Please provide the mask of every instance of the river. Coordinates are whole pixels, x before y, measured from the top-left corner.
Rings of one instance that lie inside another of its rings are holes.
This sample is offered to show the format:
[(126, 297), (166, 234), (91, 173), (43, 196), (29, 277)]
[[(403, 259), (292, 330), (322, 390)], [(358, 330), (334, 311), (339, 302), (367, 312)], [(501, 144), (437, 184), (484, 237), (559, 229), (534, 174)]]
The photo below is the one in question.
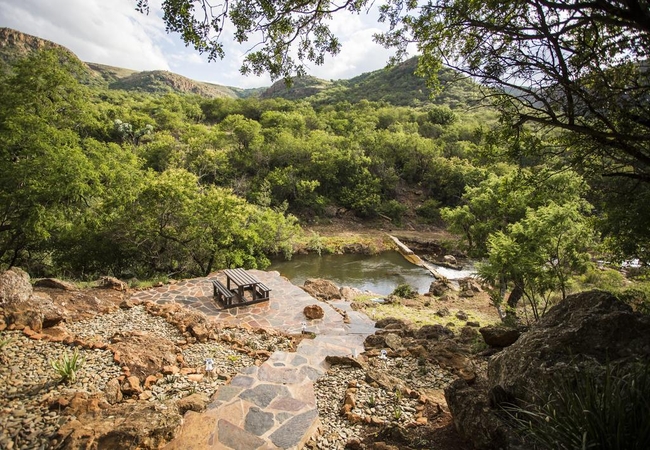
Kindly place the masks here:
[[(422, 293), (427, 292), (431, 283), (435, 279), (428, 270), (414, 265), (405, 260), (401, 254), (395, 251), (389, 251), (374, 255), (351, 254), (337, 255), (324, 255), (320, 256), (316, 254), (296, 255), (289, 261), (284, 260), (274, 261), (268, 269), (278, 271), (296, 285), (302, 285), (307, 278), (322, 278), (330, 280), (341, 286), (348, 286), (383, 295), (389, 295), (399, 284), (408, 284)], [(453, 271), (435, 266), (442, 275), (452, 278), (458, 278), (467, 276), (472, 272), (466, 271)]]

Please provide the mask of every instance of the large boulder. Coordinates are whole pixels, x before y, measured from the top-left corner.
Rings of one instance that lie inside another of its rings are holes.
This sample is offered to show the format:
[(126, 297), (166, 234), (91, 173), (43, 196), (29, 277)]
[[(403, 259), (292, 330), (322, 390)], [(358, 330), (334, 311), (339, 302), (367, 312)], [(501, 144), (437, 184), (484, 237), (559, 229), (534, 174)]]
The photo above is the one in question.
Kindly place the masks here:
[(6, 305), (28, 301), (33, 291), (30, 281), (29, 274), (22, 269), (14, 267), (0, 274), (0, 305)]
[(52, 327), (60, 323), (64, 318), (64, 313), (61, 308), (55, 305), (49, 295), (42, 293), (32, 293), (27, 301), (18, 301), (7, 304), (4, 308), (5, 321), (7, 325), (11, 325), (14, 329), (22, 329), (28, 327), (35, 331), (39, 332), (44, 328)]
[(591, 369), (638, 358), (645, 360), (650, 359), (650, 316), (633, 312), (631, 308), (609, 293), (601, 291), (591, 291), (570, 296), (549, 311), (532, 330), (521, 335), (517, 342), (492, 358), (488, 367), (488, 378), (491, 390), (497, 386), (513, 397), (527, 401), (533, 401), (537, 395), (551, 391), (556, 384), (559, 377), (567, 375), (567, 371), (580, 371), (587, 368)]
[(459, 380), (445, 390), (445, 395), (456, 426), (462, 436), (473, 441), (477, 449), (515, 448), (518, 442), (512, 433), (499, 417), (500, 405), (506, 403), (536, 403), (554, 391), (562, 378), (587, 370), (604, 372), (608, 364), (624, 365), (639, 359), (650, 360), (650, 317), (636, 312), (607, 292), (591, 291), (572, 295), (554, 307), (536, 324), (528, 331), (522, 334), (516, 342), (491, 358), (488, 364), (487, 378), (480, 379), (472, 386)]
[(340, 289), (331, 281), (323, 279), (307, 279), (304, 283), (303, 290), (314, 297), (323, 300), (337, 300), (342, 298), (341, 296)]
[[(62, 409), (62, 414), (70, 416), (71, 420), (67, 422), (56, 432), (57, 448), (68, 450), (137, 448), (142, 449), (150, 449), (161, 448), (172, 439), (182, 424), (182, 418), (173, 402), (169, 402), (162, 407), (146, 402), (119, 403), (115, 405), (108, 404), (103, 397), (96, 394), (77, 393), (72, 399), (62, 401), (69, 406)], [(51, 405), (60, 409), (60, 405)], [(115, 418), (127, 418), (119, 420)]]

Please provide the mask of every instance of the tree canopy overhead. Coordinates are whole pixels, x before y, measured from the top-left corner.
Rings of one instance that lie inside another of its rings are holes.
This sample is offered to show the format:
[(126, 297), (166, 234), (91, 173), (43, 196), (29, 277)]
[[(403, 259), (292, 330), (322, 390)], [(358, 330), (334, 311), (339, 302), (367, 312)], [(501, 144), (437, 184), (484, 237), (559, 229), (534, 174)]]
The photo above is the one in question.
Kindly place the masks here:
[[(496, 89), (490, 94), (515, 132), (527, 123), (566, 131), (562, 147), (569, 150), (564, 155), (583, 167), (594, 167), (600, 173), (650, 181), (650, 68), (647, 61), (650, 47), (650, 3), (646, 0), (516, 0), (512, 1), (438, 0), (387, 0), (379, 4), (366, 0), (323, 1), (319, 0), (226, 0), (214, 6), (208, 0), (163, 0), (162, 7), (168, 31), (180, 32), (184, 41), (213, 59), (224, 56), (224, 30), (232, 25), (236, 42), (251, 42), (252, 51), (247, 54), (242, 66), (242, 74), (267, 72), (274, 78), (305, 74), (304, 62), (323, 63), (325, 55), (338, 53), (341, 44), (328, 26), (328, 21), (336, 13), (361, 13), (374, 6), (380, 9), (380, 20), (390, 24), (391, 30), (375, 38), (384, 45), (395, 47), (398, 60), (405, 56), (408, 44), (415, 43), (421, 55), (420, 72), (434, 81), (441, 63), (454, 68)], [(147, 11), (148, 0), (136, 0), (139, 10)]]

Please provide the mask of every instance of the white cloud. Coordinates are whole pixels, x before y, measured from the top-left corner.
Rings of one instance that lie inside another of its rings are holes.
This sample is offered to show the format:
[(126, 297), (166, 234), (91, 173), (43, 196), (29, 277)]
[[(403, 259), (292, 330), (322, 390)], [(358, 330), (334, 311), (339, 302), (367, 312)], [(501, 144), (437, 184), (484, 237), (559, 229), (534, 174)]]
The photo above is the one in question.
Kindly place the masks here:
[(18, 2), (10, 0), (0, 0), (0, 23), (5, 26), (55, 42), (69, 48), (83, 60), (139, 70), (168, 69), (169, 65), (160, 44), (156, 43), (165, 35), (160, 22), (154, 15), (147, 16), (134, 11), (134, 0), (112, 0), (108, 2), (101, 0), (22, 0)]
[[(232, 31), (229, 27), (222, 36), (226, 54), (226, 59), (208, 63), (206, 55), (201, 55), (192, 48), (185, 46), (178, 34), (166, 35), (160, 9), (160, 0), (150, 0), (150, 15), (139, 14), (135, 9), (136, 0), (0, 0), (0, 26), (5, 26), (61, 44), (77, 54), (82, 60), (138, 70), (170, 70), (193, 79), (242, 88), (268, 86), (272, 83), (269, 77), (241, 76), (239, 69), (247, 51), (255, 44), (254, 39), (241, 46), (232, 41)], [(328, 56), (323, 66), (310, 66), (312, 74), (325, 79), (347, 78), (384, 67), (391, 52), (372, 42), (372, 34), (380, 30), (376, 12), (358, 15), (341, 12), (336, 14), (330, 24), (333, 32), (338, 36), (342, 44), (342, 52), (334, 57)]]

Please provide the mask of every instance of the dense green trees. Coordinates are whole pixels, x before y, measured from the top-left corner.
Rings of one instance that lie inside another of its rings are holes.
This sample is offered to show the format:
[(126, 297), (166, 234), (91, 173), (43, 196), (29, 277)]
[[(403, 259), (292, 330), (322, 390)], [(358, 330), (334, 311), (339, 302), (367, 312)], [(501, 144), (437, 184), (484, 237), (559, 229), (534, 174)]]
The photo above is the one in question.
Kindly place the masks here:
[[(518, 163), (556, 164), (559, 168), (570, 165), (593, 185), (603, 189), (604, 195), (592, 200), (598, 205), (600, 232), (607, 233), (614, 252), (646, 258), (650, 241), (638, 218), (622, 218), (619, 199), (625, 199), (626, 208), (639, 217), (646, 211), (645, 194), (650, 178), (650, 82), (647, 50), (650, 46), (650, 8), (646, 0), (581, 2), (572, 0), (543, 0), (474, 2), (465, 0), (389, 0), (379, 5), (380, 20), (390, 25), (390, 31), (376, 37), (377, 41), (396, 50), (397, 59), (404, 57), (409, 46), (415, 43), (420, 54), (419, 72), (435, 86), (440, 79), (461, 73), (481, 82), (485, 89), (485, 98), (500, 111), (503, 128), (500, 150)], [(331, 33), (328, 22), (332, 14), (360, 13), (375, 5), (367, 0), (345, 0), (341, 2), (279, 0), (259, 2), (228, 0), (211, 9), (205, 1), (165, 0), (162, 5), (168, 30), (181, 32), (185, 42), (215, 58), (223, 55), (222, 31), (228, 21), (236, 29), (235, 39), (240, 42), (262, 35), (261, 44), (245, 57), (242, 72), (268, 72), (274, 78), (304, 73), (303, 61), (321, 63), (325, 54), (336, 54), (340, 48), (337, 38)], [(423, 136), (438, 137), (441, 118), (433, 116), (419, 127)], [(531, 146), (521, 139), (531, 131), (545, 137), (539, 144)], [(450, 145), (446, 156), (465, 156), (466, 146)], [(342, 90), (348, 101), (356, 95), (369, 99), (373, 92)], [(350, 122), (338, 121), (330, 125), (342, 133)], [(146, 10), (147, 0), (137, 0), (137, 6)], [(456, 71), (440, 71), (443, 65)]]
[[(92, 91), (78, 83), (75, 74), (84, 70), (83, 66), (64, 52), (53, 50), (35, 54), (19, 62), (0, 79), (0, 264), (4, 267), (21, 264), (35, 274), (57, 273), (72, 276), (90, 276), (107, 272), (145, 276), (157, 274), (206, 274), (215, 269), (228, 266), (265, 267), (269, 255), (290, 252), (292, 239), (299, 231), (295, 219), (278, 211), (250, 204), (227, 189), (215, 187), (213, 183), (229, 181), (222, 170), (234, 170), (237, 153), (252, 146), (246, 126), (252, 127), (254, 136), (260, 136), (261, 125), (246, 118), (239, 134), (194, 124), (202, 115), (198, 97), (124, 95)], [(236, 115), (230, 122), (242, 122)]]

